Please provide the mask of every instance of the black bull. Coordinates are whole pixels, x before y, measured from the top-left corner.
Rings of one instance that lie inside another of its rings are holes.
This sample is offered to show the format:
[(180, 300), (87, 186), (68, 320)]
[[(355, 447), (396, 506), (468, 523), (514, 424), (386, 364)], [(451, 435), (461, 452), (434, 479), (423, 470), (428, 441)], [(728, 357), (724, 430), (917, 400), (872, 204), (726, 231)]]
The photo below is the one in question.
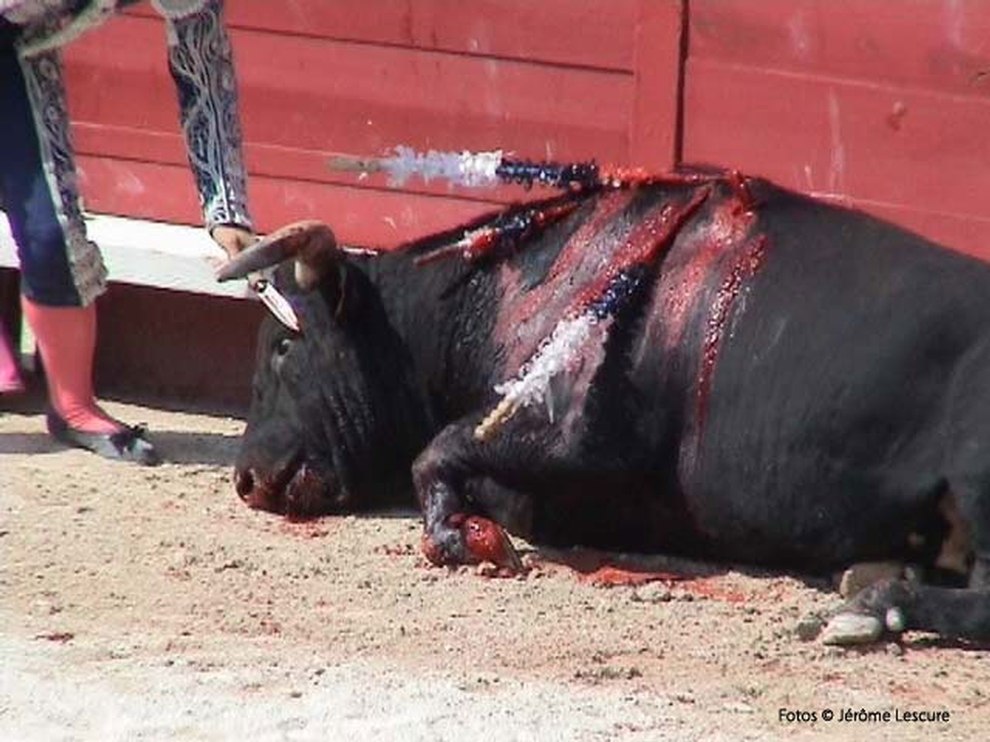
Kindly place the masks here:
[[(267, 318), (260, 334), (252, 407), (236, 469), (237, 491), (249, 504), (299, 517), (402, 501), (411, 477), (424, 519), (424, 551), (437, 564), (491, 560), (514, 565), (514, 553), (499, 526), (537, 543), (667, 552), (821, 572), (871, 560), (903, 560), (935, 573), (947, 543), (958, 546), (954, 566), (968, 574), (969, 588), (890, 580), (863, 591), (845, 608), (852, 630), (836, 629), (835, 641), (857, 641), (912, 627), (982, 641), (990, 635), (990, 267), (860, 213), (807, 199), (761, 181), (714, 177), (703, 183), (670, 183), (569, 195), (473, 225), (463, 246), (471, 259), (436, 259), (462, 230), (382, 255), (354, 255), (337, 247), (328, 228), (310, 223), (281, 230), (228, 266), (224, 278), (239, 276), (294, 255), (296, 271), (281, 270), (278, 285), (292, 299), (303, 326), (299, 335)], [(513, 222), (515, 239), (487, 228)]]

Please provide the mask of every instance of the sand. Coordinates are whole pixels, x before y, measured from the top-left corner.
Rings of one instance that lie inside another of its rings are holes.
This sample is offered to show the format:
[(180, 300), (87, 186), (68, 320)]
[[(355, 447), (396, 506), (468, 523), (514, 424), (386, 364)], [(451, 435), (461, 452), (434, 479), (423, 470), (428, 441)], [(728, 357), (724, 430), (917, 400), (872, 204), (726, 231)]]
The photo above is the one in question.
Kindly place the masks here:
[[(231, 472), (242, 419), (112, 402), (107, 409), (126, 420), (147, 422), (168, 463), (152, 469), (111, 462), (50, 442), (35, 398), (0, 416), (0, 740), (264, 739), (403, 740), (912, 739), (985, 739), (990, 725), (990, 652), (917, 634), (861, 651), (831, 648), (796, 635), (800, 620), (840, 603), (829, 582), (732, 566), (657, 559), (636, 563), (690, 578), (605, 588), (564, 563), (592, 563), (595, 555), (541, 551), (517, 542), (535, 568), (526, 578), (488, 579), (475, 568), (431, 568), (419, 554), (420, 523), (412, 510), (293, 523), (245, 508), (233, 492)], [(905, 722), (892, 718), (903, 711), (949, 711), (949, 721)], [(891, 720), (837, 721), (842, 708), (892, 716)]]

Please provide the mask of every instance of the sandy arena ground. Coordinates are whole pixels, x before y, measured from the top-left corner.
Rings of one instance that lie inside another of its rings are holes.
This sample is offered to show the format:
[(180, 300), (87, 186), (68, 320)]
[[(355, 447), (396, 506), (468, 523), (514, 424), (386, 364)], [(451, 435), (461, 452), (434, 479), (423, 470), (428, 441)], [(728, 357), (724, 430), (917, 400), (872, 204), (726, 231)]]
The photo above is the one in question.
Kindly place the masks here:
[[(169, 463), (154, 469), (111, 463), (48, 441), (37, 397), (0, 417), (0, 740), (297, 740), (460, 740), (931, 739), (986, 739), (990, 723), (990, 652), (910, 634), (904, 642), (866, 650), (840, 650), (797, 638), (798, 620), (839, 602), (826, 584), (793, 577), (655, 559), (649, 566), (688, 575), (692, 579), (606, 588), (560, 562), (580, 555), (528, 552), (537, 566), (526, 579), (488, 579), (467, 568), (453, 571), (427, 567), (418, 550), (420, 527), (412, 511), (294, 523), (245, 508), (233, 493), (230, 472), (242, 420), (112, 403), (107, 408), (125, 420), (147, 422)], [(949, 711), (949, 723), (838, 722), (839, 711), (849, 709), (871, 711)], [(782, 722), (781, 709), (815, 714), (815, 722)]]

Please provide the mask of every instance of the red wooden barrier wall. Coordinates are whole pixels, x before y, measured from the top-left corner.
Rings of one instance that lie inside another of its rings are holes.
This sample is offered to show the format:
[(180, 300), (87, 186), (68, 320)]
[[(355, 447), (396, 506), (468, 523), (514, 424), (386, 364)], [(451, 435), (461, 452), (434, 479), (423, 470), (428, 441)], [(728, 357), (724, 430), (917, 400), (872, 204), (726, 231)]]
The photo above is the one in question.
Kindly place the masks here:
[(990, 259), (990, 1), (974, 0), (690, 0), (689, 47), (685, 75), (683, 159), (728, 164), (805, 191), (828, 194), (906, 226), (950, 246)]
[[(286, 221), (311, 216), (330, 220), (345, 241), (393, 246), (400, 240), (450, 226), (491, 207), (491, 201), (522, 197), (522, 191), (460, 192), (414, 184), (404, 191), (389, 190), (380, 180), (330, 173), (324, 162), (332, 151), (377, 155), (400, 143), (424, 149), (503, 148), (529, 158), (588, 158), (669, 168), (674, 160), (681, 0), (473, 0), (367, 0), (359, 4), (346, 0), (227, 0), (227, 15), (239, 73), (252, 205), (260, 227), (266, 230)], [(76, 42), (66, 53), (70, 101), (87, 205), (92, 209), (197, 224), (199, 215), (178, 129), (175, 96), (165, 61), (163, 24), (149, 7), (141, 6)]]
[[(326, 170), (325, 159), (333, 150), (374, 155), (402, 142), (420, 148), (503, 148), (528, 157), (587, 158), (661, 168), (681, 159), (736, 167), (809, 192), (835, 197), (905, 225), (955, 248), (990, 258), (990, 4), (987, 0), (446, 0), (291, 0), (228, 0), (228, 17), (240, 74), (252, 201), (261, 229), (308, 215), (326, 218), (350, 241), (386, 245), (455, 223), (522, 192), (506, 189), (490, 194), (415, 185), (401, 192)], [(174, 93), (165, 65), (162, 23), (149, 8), (141, 6), (74, 44), (67, 52), (70, 95), (87, 203), (95, 210), (195, 223), (199, 216), (176, 124)], [(680, 46), (682, 21), (688, 25), (686, 56)], [(683, 99), (678, 97), (678, 77), (683, 65)]]

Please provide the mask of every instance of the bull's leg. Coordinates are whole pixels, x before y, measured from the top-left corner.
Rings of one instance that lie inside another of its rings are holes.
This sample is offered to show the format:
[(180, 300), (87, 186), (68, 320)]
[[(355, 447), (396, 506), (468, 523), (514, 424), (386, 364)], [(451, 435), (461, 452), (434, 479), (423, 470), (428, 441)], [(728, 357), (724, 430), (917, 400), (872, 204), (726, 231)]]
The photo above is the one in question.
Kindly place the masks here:
[(950, 412), (946, 427), (949, 432), (947, 477), (949, 496), (942, 504), (942, 513), (949, 525), (949, 532), (939, 557), (939, 566), (962, 568), (972, 559), (968, 590), (914, 584), (901, 580), (888, 580), (862, 590), (829, 622), (822, 641), (838, 644), (872, 642), (887, 634), (898, 634), (905, 630), (932, 631), (944, 636), (990, 643), (990, 473), (987, 469), (990, 447), (990, 401), (985, 392), (985, 368), (990, 359), (990, 340), (975, 347), (960, 367), (953, 381)]
[(831, 620), (823, 633), (822, 640), (829, 644), (858, 644), (875, 642), (885, 635), (897, 635), (906, 630), (932, 631), (942, 636), (982, 642), (990, 642), (990, 590), (943, 588), (900, 580), (891, 580), (878, 583), (862, 591)]
[(987, 498), (982, 494), (990, 490), (982, 476), (958, 476), (950, 479), (950, 489), (958, 501), (961, 520), (969, 532), (974, 554), (968, 589), (948, 588), (917, 584), (903, 580), (886, 580), (862, 590), (830, 621), (822, 637), (825, 643), (838, 644), (871, 643), (886, 635), (897, 635), (906, 630), (932, 631), (942, 636), (990, 643), (990, 512), (986, 511)]
[(472, 432), (477, 421), (453, 423), (441, 432), (415, 461), (412, 470), (414, 484), (424, 521), (423, 553), (436, 564), (468, 564), (487, 560), (514, 570), (521, 569), (520, 561), (503, 529), (491, 517), (502, 521), (520, 518), (519, 511), (525, 510), (524, 499), (512, 490), (489, 482), (484, 488), (487, 493), (483, 505), (471, 493), (471, 484), (484, 477), (494, 463), (485, 450), (493, 447), (476, 442)]
[(580, 449), (577, 440), (566, 442), (538, 416), (522, 412), (494, 437), (481, 440), (475, 433), (481, 416), (470, 416), (450, 425), (434, 438), (413, 464), (413, 479), (424, 520), (424, 552), (435, 563), (451, 564), (487, 561), (518, 569), (520, 565), (502, 526), (525, 537), (532, 535), (539, 494), (546, 489), (546, 476), (559, 476), (563, 473), (579, 479), (585, 471), (592, 476), (601, 462), (596, 456)]
[(886, 580), (860, 591), (829, 623), (823, 635), (823, 642), (834, 644), (871, 643), (886, 635), (897, 635), (906, 630), (934, 631), (943, 636), (985, 642), (990, 641), (990, 542), (990, 514), (981, 511), (985, 499), (978, 496), (984, 489), (976, 485), (976, 480), (962, 481), (957, 479), (951, 486), (953, 492), (958, 493), (959, 509), (969, 534), (974, 552), (968, 589), (948, 588), (923, 585), (901, 580)]

